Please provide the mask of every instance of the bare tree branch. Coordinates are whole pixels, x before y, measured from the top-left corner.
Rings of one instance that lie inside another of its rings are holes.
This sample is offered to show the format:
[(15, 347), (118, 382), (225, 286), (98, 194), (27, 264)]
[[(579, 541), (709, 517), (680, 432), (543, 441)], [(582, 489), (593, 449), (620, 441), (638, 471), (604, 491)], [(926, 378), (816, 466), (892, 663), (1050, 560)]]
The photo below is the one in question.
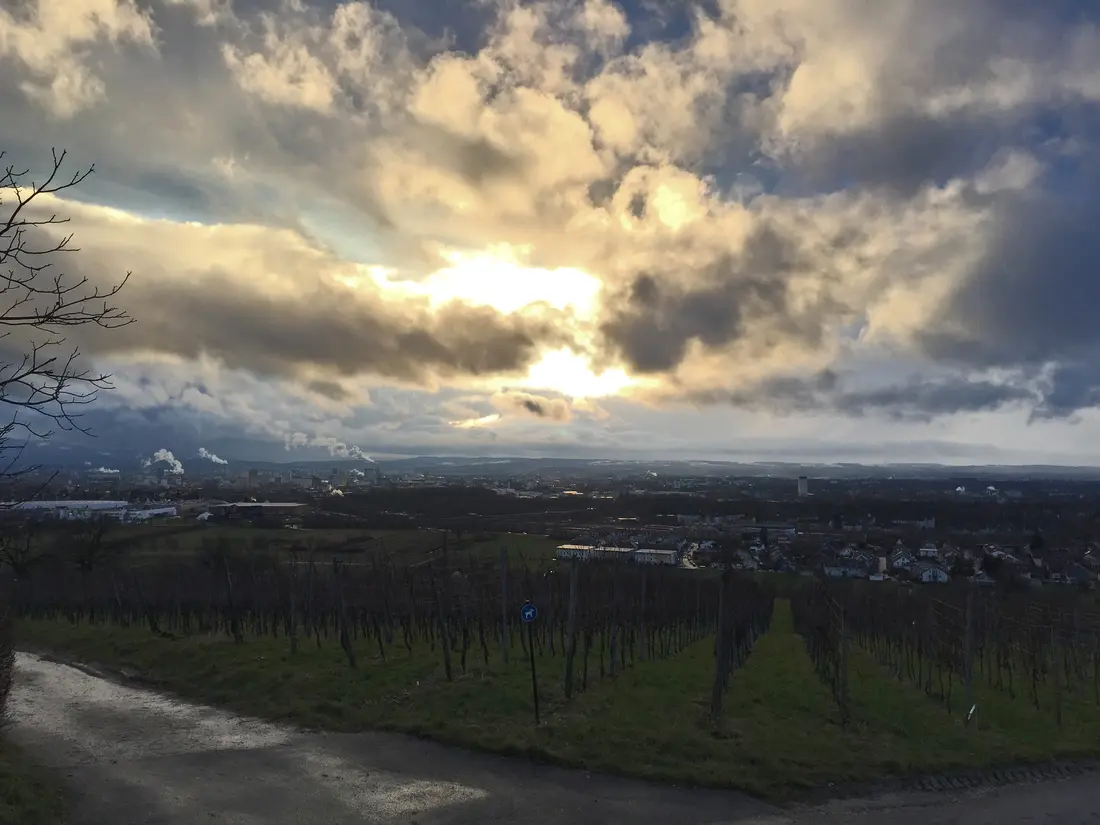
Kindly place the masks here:
[(70, 233), (57, 240), (56, 226), (69, 222), (53, 213), (45, 218), (34, 202), (80, 185), (94, 171), (94, 167), (68, 175), (61, 172), (67, 153), (52, 150), (52, 166), (41, 183), (35, 181), (28, 170), (9, 165), (0, 169), (0, 353), (10, 341), (16, 354), (0, 354), (0, 407), (12, 413), (6, 423), (0, 425), (0, 481), (34, 472), (38, 466), (21, 466), (24, 450), (31, 438), (46, 440), (57, 430), (90, 433), (79, 421), (81, 408), (93, 402), (101, 389), (112, 389), (111, 377), (80, 366), (80, 350), (68, 347), (63, 332), (68, 328), (90, 325), (113, 330), (134, 322), (131, 316), (111, 303), (129, 279), (129, 272), (118, 283), (106, 289), (90, 284), (88, 278), (68, 278), (56, 269), (57, 259), (77, 251)]

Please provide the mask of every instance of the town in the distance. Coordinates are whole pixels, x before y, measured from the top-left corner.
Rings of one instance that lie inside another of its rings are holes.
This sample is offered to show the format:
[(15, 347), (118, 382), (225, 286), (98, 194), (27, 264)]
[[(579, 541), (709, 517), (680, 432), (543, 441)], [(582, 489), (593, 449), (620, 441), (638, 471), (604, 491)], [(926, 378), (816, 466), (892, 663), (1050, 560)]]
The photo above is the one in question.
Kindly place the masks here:
[(1080, 468), (736, 464), (717, 462), (431, 457), (300, 462), (289, 464), (226, 461), (204, 450), (190, 461), (162, 449), (131, 468), (42, 466), (20, 477), (7, 493), (9, 516), (135, 522), (167, 521), (304, 530), (337, 527), (367, 530), (417, 528), (505, 542), (508, 534), (545, 537), (546, 556), (680, 566), (689, 569), (727, 568), (765, 573), (935, 584), (965, 579), (982, 586), (1095, 588), (1100, 570), (1100, 472)]

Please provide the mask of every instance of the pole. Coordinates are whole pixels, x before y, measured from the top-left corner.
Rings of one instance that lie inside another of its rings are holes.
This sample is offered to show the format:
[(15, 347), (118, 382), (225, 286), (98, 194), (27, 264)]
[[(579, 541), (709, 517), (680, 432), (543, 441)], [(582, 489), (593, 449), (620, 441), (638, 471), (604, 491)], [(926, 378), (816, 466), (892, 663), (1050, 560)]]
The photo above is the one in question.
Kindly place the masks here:
[(965, 725), (969, 725), (971, 718), (971, 712), (974, 706), (973, 685), (974, 622), (974, 585), (969, 585), (967, 593), (965, 618), (966, 622), (965, 651), (965, 661), (964, 665), (966, 682), (965, 701)]
[(726, 682), (724, 670), (728, 656), (728, 646), (729, 638), (727, 632), (728, 595), (727, 590), (730, 574), (728, 569), (723, 571), (720, 584), (717, 623), (717, 631), (715, 641), (715, 670), (711, 701), (711, 720), (716, 724), (720, 721), (722, 712), (723, 694)]
[(842, 727), (847, 727), (850, 721), (849, 690), (849, 633), (846, 617), (846, 609), (841, 611), (840, 626), (841, 647), (840, 652), (840, 689), (841, 699), (840, 706)]
[(1052, 652), (1052, 668), (1054, 680), (1056, 713), (1057, 726), (1062, 727), (1063, 717), (1062, 682), (1065, 675), (1062, 671), (1059, 652), (1059, 635), (1057, 625), (1052, 624), (1050, 632)]
[(539, 711), (539, 705), (537, 681), (533, 637), (533, 627), (534, 621), (527, 622), (528, 636), (528, 645), (532, 685), (532, 690), (534, 706), (534, 711), (536, 726), (540, 724)]
[(506, 548), (502, 545), (500, 549), (501, 604), (502, 610), (502, 660), (505, 665), (508, 663), (509, 635), (508, 610), (507, 585), (507, 555)]
[(564, 692), (566, 700), (572, 699), (573, 689), (574, 662), (576, 653), (576, 618), (579, 580), (578, 561), (575, 557), (571, 562), (570, 571), (569, 601), (567, 611), (567, 634), (568, 640), (567, 644)]

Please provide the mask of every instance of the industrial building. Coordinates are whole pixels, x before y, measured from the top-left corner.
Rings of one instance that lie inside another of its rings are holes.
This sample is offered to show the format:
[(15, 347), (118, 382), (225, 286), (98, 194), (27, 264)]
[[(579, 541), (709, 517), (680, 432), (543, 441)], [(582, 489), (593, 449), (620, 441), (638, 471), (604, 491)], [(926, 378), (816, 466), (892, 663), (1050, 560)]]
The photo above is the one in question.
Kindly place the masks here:
[(95, 518), (111, 518), (122, 522), (145, 521), (155, 518), (170, 518), (178, 516), (178, 508), (174, 506), (165, 506), (143, 507), (126, 501), (112, 500), (58, 500), (56, 501), (40, 501), (10, 502), (0, 504), (0, 511), (6, 510), (10, 513), (17, 513), (64, 520), (85, 520)]
[(674, 566), (679, 563), (679, 553), (674, 550), (649, 549), (630, 547), (613, 547), (590, 545), (565, 544), (557, 547), (556, 558), (560, 560), (577, 559), (581, 561), (607, 560), (641, 564)]

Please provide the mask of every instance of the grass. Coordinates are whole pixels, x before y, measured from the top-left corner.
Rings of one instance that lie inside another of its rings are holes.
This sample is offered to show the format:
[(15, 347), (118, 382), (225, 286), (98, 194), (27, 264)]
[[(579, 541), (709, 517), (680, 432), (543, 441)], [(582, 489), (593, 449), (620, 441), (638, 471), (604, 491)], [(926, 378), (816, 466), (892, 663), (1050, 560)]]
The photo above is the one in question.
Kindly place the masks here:
[(66, 799), (58, 784), (44, 771), (33, 765), (28, 757), (16, 746), (0, 735), (0, 825), (59, 825), (64, 821), (66, 812)]
[[(443, 531), (411, 529), (376, 530), (350, 529), (307, 529), (297, 530), (229, 525), (199, 526), (182, 531), (171, 522), (163, 526), (123, 525), (113, 528), (107, 540), (117, 546), (126, 546), (137, 564), (167, 557), (187, 557), (198, 553), (206, 542), (224, 540), (239, 549), (283, 553), (295, 546), (314, 547), (318, 555), (324, 558), (334, 555), (353, 559), (365, 552), (384, 550), (397, 556), (425, 558), (442, 545)], [(494, 534), (484, 540), (464, 534), (460, 539), (452, 532), (447, 537), (448, 551), (460, 556), (495, 557), (503, 545), (517, 562), (521, 554), (526, 560), (551, 559), (560, 542), (543, 536), (523, 534)]]
[[(462, 675), (455, 656), (455, 681), (444, 681), (441, 656), (422, 643), (409, 655), (395, 645), (384, 664), (365, 640), (358, 643), (359, 668), (350, 670), (334, 638), (321, 645), (303, 639), (298, 653), (291, 657), (286, 639), (248, 638), (242, 646), (222, 637), (159, 638), (143, 630), (29, 621), (20, 624), (21, 642), (66, 653), (78, 659), (137, 670), (177, 694), (261, 717), (327, 730), (389, 729), (423, 735), (449, 743), (657, 780), (738, 788), (766, 798), (780, 799), (831, 783), (863, 783), (903, 775), (1092, 752), (1100, 734), (1097, 722), (1057, 729), (1050, 711), (1037, 712), (1025, 701), (979, 695), (983, 711), (976, 724), (965, 728), (961, 715), (896, 678), (861, 650), (853, 649), (849, 672), (853, 722), (842, 728), (833, 698), (814, 673), (802, 640), (793, 631), (788, 603), (778, 602), (772, 630), (760, 640), (745, 666), (734, 674), (720, 725), (709, 720), (709, 698), (713, 672), (712, 639), (699, 642), (672, 659), (642, 662), (565, 702), (561, 680), (564, 659), (544, 656), (537, 661), (543, 724), (534, 726), (527, 661), (517, 646), (507, 667), (493, 647), (486, 667), (476, 643)], [(1085, 712), (1073, 705), (1074, 719), (1087, 719)], [(595, 653), (590, 660), (590, 678), (598, 669)]]

